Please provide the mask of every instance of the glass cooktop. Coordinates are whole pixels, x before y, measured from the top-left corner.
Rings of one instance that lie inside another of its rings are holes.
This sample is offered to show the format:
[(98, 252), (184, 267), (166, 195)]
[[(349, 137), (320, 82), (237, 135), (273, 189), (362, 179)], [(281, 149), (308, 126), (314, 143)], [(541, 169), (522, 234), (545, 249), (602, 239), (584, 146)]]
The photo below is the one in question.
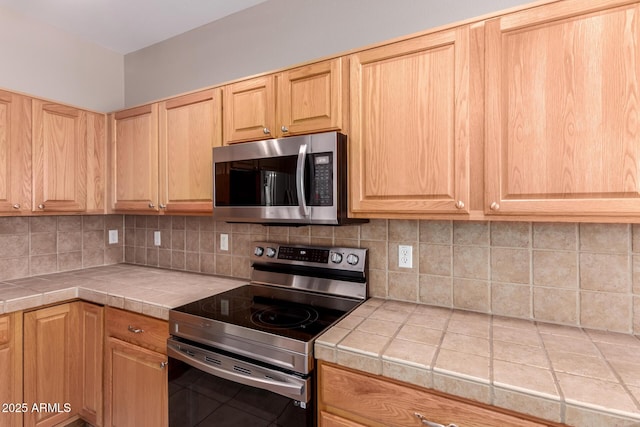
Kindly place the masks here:
[(270, 333), (301, 341), (310, 341), (363, 301), (318, 294), (263, 285), (248, 284), (243, 286), (175, 308), (173, 310), (191, 315)]

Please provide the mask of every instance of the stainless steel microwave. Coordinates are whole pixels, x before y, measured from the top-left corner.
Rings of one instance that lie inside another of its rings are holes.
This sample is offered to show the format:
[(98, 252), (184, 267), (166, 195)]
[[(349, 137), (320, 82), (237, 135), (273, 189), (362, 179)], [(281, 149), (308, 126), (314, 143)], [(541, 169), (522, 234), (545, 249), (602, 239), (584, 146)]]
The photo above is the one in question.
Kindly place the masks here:
[(337, 131), (238, 144), (213, 148), (213, 215), (216, 220), (231, 222), (302, 225), (312, 224), (339, 225), (351, 222), (364, 222), (347, 218), (347, 137)]

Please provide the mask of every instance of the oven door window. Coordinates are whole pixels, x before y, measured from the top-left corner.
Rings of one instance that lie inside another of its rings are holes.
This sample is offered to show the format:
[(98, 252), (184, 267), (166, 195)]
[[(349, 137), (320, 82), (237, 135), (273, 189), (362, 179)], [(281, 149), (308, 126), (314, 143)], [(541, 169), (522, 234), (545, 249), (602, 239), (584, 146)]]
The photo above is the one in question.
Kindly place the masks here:
[(297, 401), (263, 389), (245, 385), (216, 376), (205, 372), (174, 358), (169, 358), (169, 411), (170, 427), (205, 427), (209, 426), (222, 427), (252, 426), (259, 427), (300, 427), (313, 425), (314, 413), (312, 402), (302, 405)]

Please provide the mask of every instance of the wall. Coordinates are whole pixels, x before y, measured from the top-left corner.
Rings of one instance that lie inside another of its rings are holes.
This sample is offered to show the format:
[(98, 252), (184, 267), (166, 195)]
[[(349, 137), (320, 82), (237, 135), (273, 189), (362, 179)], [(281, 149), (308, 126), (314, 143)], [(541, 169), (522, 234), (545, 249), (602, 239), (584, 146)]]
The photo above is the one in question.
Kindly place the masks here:
[(114, 52), (84, 41), (62, 30), (26, 18), (7, 9), (0, 8), (0, 48), (0, 57), (2, 61), (0, 68), (0, 88), (16, 91), (100, 112), (107, 112), (122, 108), (124, 104), (124, 56)]
[[(640, 225), (506, 222), (482, 222), (375, 220), (363, 225), (336, 227), (273, 227), (215, 222), (211, 217), (100, 215), (80, 216), (0, 217), (0, 281), (121, 262), (244, 278), (249, 278), (252, 242), (258, 240), (331, 246), (364, 247), (369, 249), (370, 296), (457, 308), (498, 315), (629, 333), (640, 334)], [(413, 269), (397, 267), (398, 244), (413, 245)], [(117, 229), (120, 237), (118, 245), (108, 245), (107, 233), (108, 229)], [(229, 251), (221, 251), (218, 244), (222, 233), (229, 234)], [(153, 246), (153, 233), (158, 229), (161, 233), (161, 247)]]
[(531, 2), (527, 0), (496, 0), (486, 1), (464, 0), (449, 1), (399, 0), (392, 1), (348, 0), (271, 0), (144, 49), (125, 55), (125, 102), (128, 107), (208, 86), (288, 66), (432, 28)]
[[(147, 217), (125, 216), (125, 260), (130, 263), (248, 278), (250, 271), (249, 257), (253, 240), (369, 248), (370, 252), (370, 294), (377, 297), (457, 308), (498, 315), (623, 332), (640, 334), (640, 226), (623, 224), (506, 223), (391, 220), (375, 220), (359, 226), (286, 228), (214, 222), (210, 217)], [(398, 244), (413, 245), (414, 262), (412, 269), (397, 268)], [(221, 251), (217, 244), (221, 232), (230, 234), (230, 251)], [(154, 230), (161, 230), (162, 247), (153, 247)]]
[(527, 3), (531, 0), (449, 1), (397, 0), (393, 1), (343, 0), (271, 0), (157, 44), (124, 56), (78, 38), (62, 30), (27, 18), (8, 9), (0, 8), (0, 39), (11, 41), (0, 45), (0, 55), (3, 65), (0, 69), (0, 87), (101, 112), (108, 112), (243, 77), (346, 51), (434, 27)]
[[(0, 281), (102, 265), (121, 263), (124, 258), (123, 233), (124, 220), (122, 215), (101, 216), (49, 216), (27, 217), (0, 217)], [(120, 238), (119, 244), (108, 245), (106, 235), (108, 229), (118, 229)]]

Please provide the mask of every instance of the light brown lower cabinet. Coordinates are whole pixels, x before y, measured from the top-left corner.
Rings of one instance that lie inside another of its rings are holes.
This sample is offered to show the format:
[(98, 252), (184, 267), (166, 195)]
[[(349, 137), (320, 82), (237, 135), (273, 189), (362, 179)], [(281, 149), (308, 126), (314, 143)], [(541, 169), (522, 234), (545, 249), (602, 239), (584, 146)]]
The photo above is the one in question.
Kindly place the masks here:
[(13, 427), (22, 426), (22, 407), (18, 407), (22, 402), (22, 312), (17, 312), (0, 316), (0, 403), (2, 406), (0, 409), (0, 426)]
[(79, 415), (92, 426), (99, 427), (103, 425), (103, 366), (104, 332), (104, 307), (80, 301), (79, 328), (81, 341), (80, 366), (80, 390)]
[(102, 366), (103, 344), (103, 307), (80, 301), (75, 301), (24, 313), (23, 322), (24, 397), (21, 401), (26, 404), (24, 415), (24, 426), (54, 426), (78, 416), (82, 417), (96, 427), (102, 426)]
[(168, 335), (168, 322), (133, 313), (107, 307), (106, 312), (105, 391), (105, 426), (129, 427), (146, 426), (162, 427), (168, 425), (168, 386), (166, 346)]
[(433, 423), (447, 425), (452, 424), (468, 427), (530, 427), (559, 426), (559, 424), (537, 420), (525, 415), (504, 412), (496, 408), (474, 403), (429, 390), (321, 362), (319, 366), (319, 427), (407, 426), (421, 426), (420, 416)]

